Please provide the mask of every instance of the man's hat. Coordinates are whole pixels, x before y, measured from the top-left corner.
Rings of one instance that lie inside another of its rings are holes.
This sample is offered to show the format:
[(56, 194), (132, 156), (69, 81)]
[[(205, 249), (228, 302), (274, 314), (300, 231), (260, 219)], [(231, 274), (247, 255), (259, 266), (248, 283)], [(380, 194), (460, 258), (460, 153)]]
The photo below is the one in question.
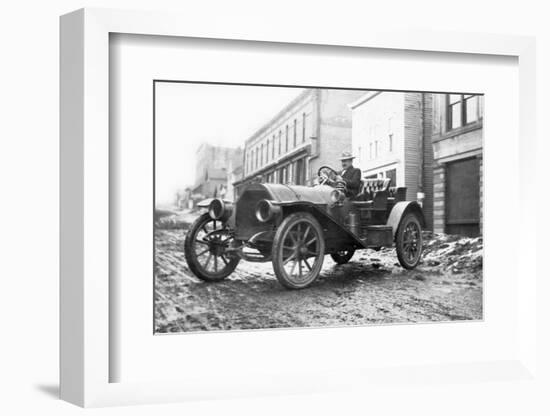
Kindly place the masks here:
[(339, 160), (350, 160), (355, 158), (355, 156), (353, 156), (351, 152), (345, 151), (343, 151), (341, 156)]

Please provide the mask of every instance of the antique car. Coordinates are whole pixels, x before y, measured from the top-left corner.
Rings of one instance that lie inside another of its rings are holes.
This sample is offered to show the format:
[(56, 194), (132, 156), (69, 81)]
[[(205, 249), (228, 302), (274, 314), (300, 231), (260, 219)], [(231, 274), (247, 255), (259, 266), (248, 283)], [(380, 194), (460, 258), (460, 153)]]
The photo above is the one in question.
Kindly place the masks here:
[(285, 288), (300, 289), (311, 285), (320, 274), (325, 255), (329, 254), (337, 264), (347, 263), (357, 250), (395, 246), (399, 262), (405, 269), (412, 269), (419, 263), (422, 251), (422, 229), (424, 225), (424, 216), (420, 205), (415, 201), (405, 201), (406, 187), (390, 187), (390, 179), (364, 179), (358, 194), (349, 197), (346, 185), (332, 168), (324, 166), (318, 170), (319, 179), (318, 184), (310, 187), (268, 183), (254, 183), (247, 186), (235, 203), (219, 199), (204, 200), (198, 205), (208, 210), (191, 225), (185, 240), (184, 249), (189, 268), (200, 279), (211, 282), (222, 280), (231, 274), (241, 260), (256, 262), (272, 262), (276, 278)]

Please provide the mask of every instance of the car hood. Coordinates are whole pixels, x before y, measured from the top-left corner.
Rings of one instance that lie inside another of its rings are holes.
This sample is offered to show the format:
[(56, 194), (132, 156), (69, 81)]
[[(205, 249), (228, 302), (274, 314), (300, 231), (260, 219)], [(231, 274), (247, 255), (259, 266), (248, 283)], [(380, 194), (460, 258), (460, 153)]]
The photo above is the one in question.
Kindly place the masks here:
[[(301, 201), (302, 202), (309, 202), (315, 204), (330, 204), (331, 202), (330, 195), (334, 188), (326, 185), (319, 185), (312, 187), (296, 185), (288, 185), (264, 183), (266, 184), (254, 184), (247, 187), (245, 191), (257, 192), (266, 196), (265, 199), (269, 199), (275, 202), (283, 204)], [(266, 198), (268, 194), (270, 198)]]

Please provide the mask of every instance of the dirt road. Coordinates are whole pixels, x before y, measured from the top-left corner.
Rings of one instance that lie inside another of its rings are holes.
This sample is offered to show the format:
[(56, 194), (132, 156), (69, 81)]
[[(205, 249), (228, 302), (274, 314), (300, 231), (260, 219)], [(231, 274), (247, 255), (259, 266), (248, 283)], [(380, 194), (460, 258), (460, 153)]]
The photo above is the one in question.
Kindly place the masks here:
[(294, 327), (327, 326), (482, 319), (482, 240), (451, 236), (426, 234), (425, 250), (421, 265), (413, 271), (404, 270), (398, 264), (394, 249), (356, 252), (349, 264), (338, 266), (326, 255), (321, 276), (310, 288), (297, 291), (286, 290), (276, 280), (270, 263), (253, 263), (241, 262), (234, 273), (224, 281), (216, 283), (206, 283), (195, 277), (187, 266), (183, 252), (184, 229), (158, 229), (155, 234), (156, 242), (155, 325), (157, 332), (169, 332)]

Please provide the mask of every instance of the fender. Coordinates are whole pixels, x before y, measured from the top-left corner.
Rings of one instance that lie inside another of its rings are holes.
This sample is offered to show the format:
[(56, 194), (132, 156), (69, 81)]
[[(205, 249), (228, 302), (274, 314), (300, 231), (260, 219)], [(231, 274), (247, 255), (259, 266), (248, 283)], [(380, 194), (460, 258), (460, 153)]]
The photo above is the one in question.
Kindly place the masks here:
[(387, 225), (392, 227), (393, 238), (395, 238), (396, 233), (401, 220), (404, 216), (410, 212), (412, 212), (418, 215), (422, 228), (426, 227), (425, 226), (425, 220), (423, 212), (421, 206), (415, 201), (402, 201), (395, 204), (391, 211), (386, 224)]
[[(219, 198), (206, 198), (208, 199), (201, 200), (201, 201), (197, 203), (197, 206), (201, 208), (208, 208), (211, 202), (215, 199), (221, 199)], [(230, 203), (232, 204), (234, 202), (224, 199), (221, 200), (225, 203)]]
[(201, 200), (201, 201), (197, 203), (197, 206), (201, 208), (208, 208), (210, 204), (214, 198), (206, 198), (208, 199)]
[(309, 212), (315, 216), (318, 220), (323, 219), (335, 225), (342, 233), (346, 234), (349, 238), (355, 242), (358, 247), (362, 247), (367, 248), (367, 245), (342, 224), (326, 212), (327, 211), (316, 204), (308, 201), (293, 201), (295, 202), (283, 203), (277, 204), (282, 207), (287, 212), (305, 211)]

